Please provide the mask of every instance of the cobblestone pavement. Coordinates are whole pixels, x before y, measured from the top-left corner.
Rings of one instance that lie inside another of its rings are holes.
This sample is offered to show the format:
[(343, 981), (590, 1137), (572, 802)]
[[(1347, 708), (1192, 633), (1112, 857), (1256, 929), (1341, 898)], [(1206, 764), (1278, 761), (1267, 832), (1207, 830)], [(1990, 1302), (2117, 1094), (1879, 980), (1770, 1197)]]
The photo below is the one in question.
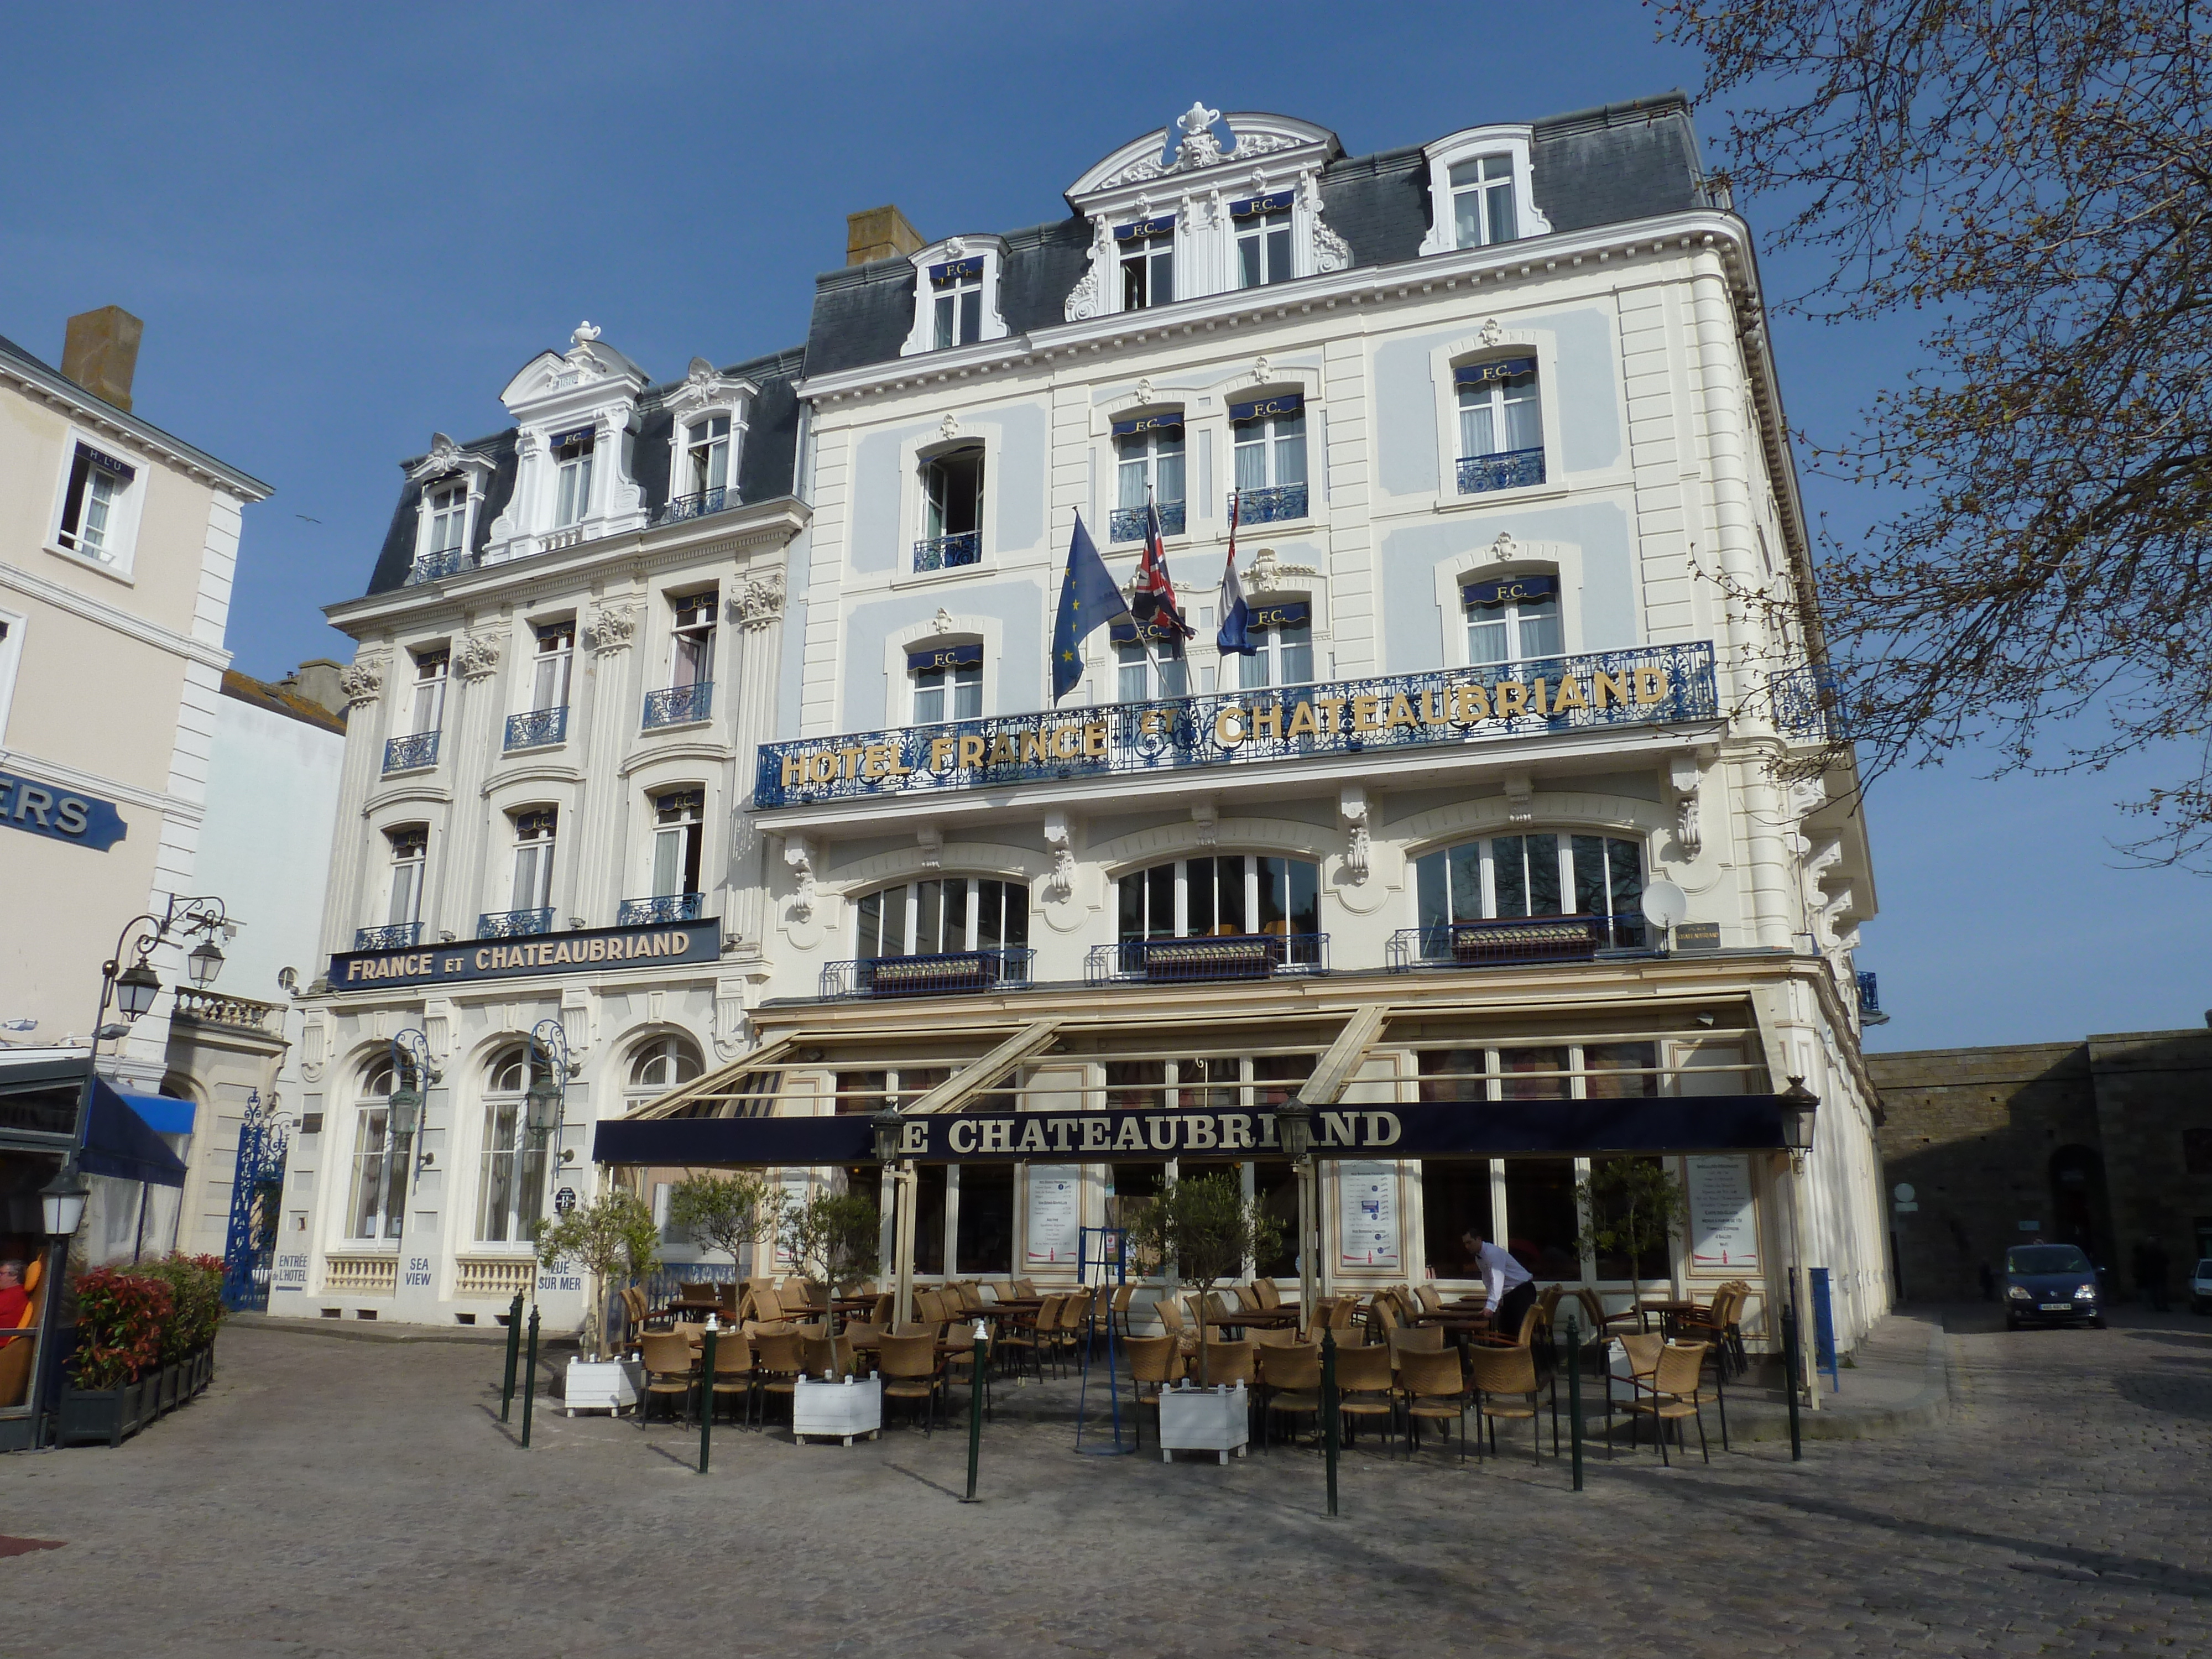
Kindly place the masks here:
[(985, 1437), (982, 1504), (960, 1505), (965, 1434), (895, 1431), (877, 1445), (797, 1448), (775, 1434), (718, 1433), (711, 1475), (694, 1474), (696, 1434), (541, 1412), (526, 1454), (496, 1422), (498, 1350), (453, 1345), (380, 1345), (243, 1328), (226, 1332), (211, 1394), (125, 1446), (0, 1459), (0, 1533), (66, 1540), (0, 1568), (0, 1651), (75, 1656), (866, 1654), (1571, 1654), (2212, 1653), (2212, 1558), (2204, 1482), (2212, 1452), (2212, 1320), (2122, 1314), (2111, 1331), (1999, 1333), (1977, 1309), (1954, 1322), (1953, 1346), (1957, 1407), (1950, 1422), (1887, 1441), (1809, 1444), (1800, 1465), (1773, 1444), (1664, 1471), (1650, 1455), (1590, 1462), (1588, 1491), (1571, 1493), (1565, 1460), (1454, 1465), (1431, 1449), (1411, 1468), (1363, 1447), (1345, 1462), (1341, 1520), (1323, 1519), (1320, 1461), (1281, 1450), (1230, 1465), (1074, 1456), (1065, 1425), (994, 1425)]

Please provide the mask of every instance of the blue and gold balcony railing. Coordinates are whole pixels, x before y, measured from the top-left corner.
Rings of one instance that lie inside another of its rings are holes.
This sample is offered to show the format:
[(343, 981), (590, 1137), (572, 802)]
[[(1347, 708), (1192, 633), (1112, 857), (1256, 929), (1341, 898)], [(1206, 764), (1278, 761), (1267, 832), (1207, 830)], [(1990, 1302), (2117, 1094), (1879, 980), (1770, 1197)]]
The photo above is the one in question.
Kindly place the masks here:
[(1541, 484), (1547, 481), (1544, 453), (1541, 447), (1480, 456), (1461, 457), (1457, 462), (1457, 486), (1459, 494), (1472, 494)]
[(553, 909), (550, 907), (479, 915), (476, 936), (479, 939), (495, 939), (542, 934), (552, 932)]
[(1426, 967), (1489, 967), (1591, 961), (1601, 951), (1644, 950), (1648, 943), (1648, 929), (1639, 918), (1585, 915), (1486, 919), (1398, 930), (1388, 943), (1387, 966), (1394, 972)]
[(402, 586), (409, 586), (441, 580), (459, 573), (468, 566), (469, 556), (465, 550), (456, 548), (419, 554), (412, 562)]
[(740, 505), (738, 489), (727, 486), (672, 498), (655, 511), (652, 521), (654, 526), (679, 522), (710, 515)]
[(1235, 508), (1240, 526), (1303, 519), (1308, 516), (1308, 485), (1302, 483), (1267, 488), (1250, 489), (1231, 493), (1228, 504)]
[[(1115, 507), (1109, 516), (1109, 544), (1122, 544), (1144, 541), (1146, 531), (1145, 507)], [(1163, 536), (1176, 536), (1184, 533), (1186, 520), (1186, 503), (1181, 501), (1158, 503)]]
[(382, 770), (386, 774), (429, 769), (436, 764), (440, 744), (441, 732), (431, 731), (394, 737), (388, 739), (386, 746)]
[(973, 565), (980, 562), (980, 532), (973, 531), (916, 541), (913, 550), (913, 571), (926, 572)]
[(410, 949), (420, 943), (423, 923), (416, 921), (357, 928), (353, 948), (356, 952)]
[(665, 922), (697, 921), (701, 916), (704, 896), (700, 892), (623, 900), (618, 908), (617, 927), (642, 926)]
[(1221, 935), (1126, 940), (1091, 946), (1088, 953), (1087, 978), (1091, 985), (1121, 982), (1167, 983), (1251, 980), (1324, 975), (1328, 971), (1328, 933)]
[(901, 797), (1023, 783), (1329, 757), (1370, 750), (1398, 752), (1607, 726), (1716, 720), (1719, 716), (1711, 644), (1701, 641), (1537, 660), (1504, 667), (1473, 668), (980, 719), (760, 745), (755, 798), (763, 810), (856, 797)]
[(564, 706), (556, 708), (536, 710), (511, 715), (507, 719), (503, 750), (508, 751), (558, 745), (564, 742), (568, 708)]
[(928, 995), (1026, 988), (1036, 951), (1029, 947), (1006, 946), (928, 955), (867, 958), (830, 963), (820, 972), (820, 994), (824, 1000)]
[(714, 687), (712, 682), (705, 681), (649, 692), (645, 698), (641, 726), (645, 731), (705, 720), (711, 715)]
[(1787, 734), (1824, 742), (1850, 741), (1853, 724), (1846, 687), (1840, 675), (1828, 665), (1808, 665), (1771, 676), (1768, 683), (1777, 729)]

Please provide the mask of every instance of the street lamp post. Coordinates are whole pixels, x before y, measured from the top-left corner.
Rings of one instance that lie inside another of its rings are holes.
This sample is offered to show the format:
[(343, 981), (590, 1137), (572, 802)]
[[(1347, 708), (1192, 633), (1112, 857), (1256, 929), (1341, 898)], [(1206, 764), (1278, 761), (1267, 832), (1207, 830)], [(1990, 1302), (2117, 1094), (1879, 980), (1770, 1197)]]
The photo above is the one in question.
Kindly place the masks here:
[(1808, 1362), (1810, 1335), (1810, 1292), (1806, 1276), (1803, 1188), (1807, 1158), (1813, 1148), (1819, 1099), (1807, 1088), (1802, 1076), (1791, 1076), (1787, 1089), (1779, 1097), (1782, 1138), (1791, 1160), (1790, 1204), (1791, 1233), (1790, 1304), (1796, 1311), (1796, 1368), (1807, 1405), (1816, 1410), (1820, 1407), (1815, 1371)]
[(1315, 1204), (1314, 1162), (1311, 1154), (1311, 1109), (1294, 1092), (1274, 1108), (1278, 1139), (1293, 1164), (1298, 1184), (1298, 1236), (1296, 1255), (1299, 1276), (1300, 1318), (1310, 1322), (1317, 1297), (1312, 1235)]
[(894, 1252), (894, 1323), (905, 1323), (911, 1320), (915, 1231), (915, 1176), (912, 1161), (900, 1157), (904, 1138), (904, 1119), (894, 1099), (871, 1117), (876, 1160), (893, 1173), (896, 1214)]
[[(571, 1066), (564, 1028), (557, 1019), (539, 1020), (531, 1031), (529, 1042), (531, 1082), (526, 1094), (526, 1128), (530, 1139), (546, 1167), (538, 1194), (542, 1210), (534, 1224), (544, 1225), (543, 1204), (568, 1152), (558, 1144), (565, 1136), (565, 1091)], [(531, 1302), (535, 1320), (539, 1275), (533, 1235)], [(557, 1148), (552, 1157), (544, 1157), (549, 1145)]]

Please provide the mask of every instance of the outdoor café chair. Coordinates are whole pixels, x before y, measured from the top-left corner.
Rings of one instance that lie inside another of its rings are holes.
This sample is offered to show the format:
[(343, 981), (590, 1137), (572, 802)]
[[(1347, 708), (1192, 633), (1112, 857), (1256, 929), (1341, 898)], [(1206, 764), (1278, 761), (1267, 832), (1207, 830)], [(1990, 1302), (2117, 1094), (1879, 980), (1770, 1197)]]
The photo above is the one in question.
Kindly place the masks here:
[(942, 1393), (942, 1374), (937, 1360), (934, 1335), (885, 1336), (879, 1348), (879, 1370), (885, 1403), (894, 1399), (920, 1401), (924, 1413), (926, 1434), (933, 1433), (937, 1406)]
[[(1126, 1345), (1131, 1371), (1133, 1401), (1138, 1408), (1138, 1444), (1141, 1445), (1141, 1407), (1150, 1404), (1157, 1413), (1159, 1391), (1176, 1381), (1182, 1373), (1182, 1359), (1175, 1337), (1164, 1335), (1154, 1337), (1131, 1337)], [(1148, 1384), (1152, 1394), (1145, 1392)]]
[(714, 1298), (716, 1293), (714, 1281), (679, 1281), (678, 1288), (679, 1298), (685, 1301), (708, 1301)]
[(779, 1395), (793, 1399), (798, 1377), (804, 1369), (803, 1338), (794, 1331), (761, 1336), (755, 1344), (756, 1365), (759, 1373), (763, 1419), (768, 1395)]
[(654, 1399), (668, 1401), (672, 1410), (679, 1410), (688, 1422), (690, 1395), (696, 1378), (696, 1362), (690, 1345), (682, 1336), (670, 1333), (646, 1333), (641, 1338), (641, 1363), (645, 1376), (645, 1390), (639, 1405), (638, 1419), (641, 1429), (645, 1426)]
[(854, 1356), (856, 1370), (862, 1370), (871, 1362), (883, 1335), (888, 1334), (889, 1326), (870, 1321), (849, 1320), (839, 1339), (849, 1346)]
[(1247, 1284), (1233, 1286), (1239, 1310), (1249, 1312), (1260, 1312), (1264, 1310), (1255, 1285)]
[(1036, 1299), (1038, 1294), (1033, 1281), (1027, 1279), (1018, 1279), (1012, 1282), (1015, 1297), (1021, 1299)]
[[(1495, 1456), (1498, 1419), (1527, 1419), (1531, 1423), (1533, 1455), (1540, 1467), (1540, 1398), (1542, 1389), (1531, 1350), (1522, 1346), (1504, 1348), (1477, 1347), (1470, 1351), (1471, 1379), (1476, 1395), (1476, 1409), (1486, 1426), (1492, 1454)], [(1555, 1456), (1558, 1453), (1557, 1389), (1553, 1389), (1552, 1403)]]
[(1399, 1356), (1410, 1352), (1431, 1353), (1443, 1352), (1447, 1332), (1442, 1325), (1395, 1328), (1389, 1332), (1388, 1343), (1396, 1364)]
[(1674, 1424), (1678, 1444), (1686, 1452), (1681, 1425), (1683, 1419), (1695, 1417), (1699, 1430), (1701, 1456), (1711, 1462), (1701, 1415), (1701, 1379), (1707, 1343), (1666, 1344), (1659, 1353), (1651, 1376), (1632, 1377), (1632, 1397), (1629, 1407), (1638, 1422), (1645, 1415), (1651, 1417), (1663, 1464), (1667, 1462), (1666, 1425)]
[(1262, 1277), (1255, 1280), (1252, 1286), (1260, 1310), (1271, 1312), (1279, 1310), (1283, 1305), (1279, 1291), (1273, 1279)]
[(726, 1330), (718, 1334), (714, 1373), (710, 1380), (707, 1409), (711, 1413), (724, 1396), (737, 1396), (741, 1400), (747, 1422), (757, 1421), (758, 1384), (750, 1345), (736, 1332)]
[(842, 1337), (834, 1340), (819, 1335), (805, 1335), (801, 1340), (801, 1369), (809, 1377), (835, 1382), (854, 1372), (853, 1352), (848, 1342)]
[(1077, 1355), (1085, 1334), (1091, 1294), (1089, 1291), (1079, 1291), (1061, 1297), (1055, 1318), (1048, 1324), (1040, 1316), (1036, 1328), (1042, 1351), (1049, 1352), (1065, 1375), (1065, 1362)]
[(1002, 1303), (1014, 1299), (1015, 1292), (1012, 1280), (1002, 1279), (987, 1281), (985, 1287), (995, 1301)]
[(1441, 1293), (1431, 1285), (1425, 1284), (1415, 1288), (1415, 1294), (1423, 1312), (1431, 1314), (1441, 1313), (1443, 1310), (1444, 1304)]
[(1270, 1441), (1273, 1417), (1277, 1413), (1313, 1417), (1318, 1436), (1321, 1408), (1321, 1362), (1318, 1346), (1310, 1343), (1255, 1346), (1262, 1445)]
[[(1248, 1340), (1209, 1342), (1205, 1348), (1205, 1373), (1200, 1384), (1205, 1387), (1233, 1386), (1242, 1382), (1249, 1390), (1255, 1384), (1254, 1346)], [(1195, 1360), (1189, 1370), (1192, 1376), (1199, 1376)]]
[(1398, 1384), (1406, 1418), (1408, 1460), (1417, 1449), (1419, 1423), (1424, 1419), (1445, 1423), (1458, 1419), (1461, 1462), (1466, 1456), (1466, 1414), (1471, 1395), (1456, 1352), (1404, 1350), (1400, 1354)]
[(1339, 1395), (1339, 1413), (1349, 1443), (1358, 1423), (1381, 1417), (1386, 1439), (1395, 1429), (1395, 1410), (1391, 1351), (1385, 1346), (1339, 1346), (1334, 1356), (1335, 1379)]
[(1057, 1295), (1047, 1297), (1033, 1318), (1024, 1320), (1011, 1316), (1003, 1322), (998, 1342), (1009, 1368), (1027, 1363), (1034, 1370), (1038, 1381), (1042, 1382), (1042, 1360), (1048, 1334), (1056, 1324), (1060, 1305), (1065, 1298)]
[[(1627, 1334), (1612, 1339), (1621, 1349), (1625, 1368), (1616, 1370), (1608, 1354), (1605, 1374), (1607, 1452), (1610, 1456), (1613, 1421), (1617, 1410), (1613, 1404), (1613, 1386), (1617, 1378), (1628, 1382), (1630, 1400), (1617, 1409), (1623, 1411), (1632, 1410), (1637, 1379), (1652, 1377), (1665, 1340), (1658, 1335)], [(1632, 1420), (1632, 1448), (1634, 1443), (1633, 1431), (1637, 1424)]]
[(1125, 1340), (1133, 1334), (1130, 1326), (1131, 1305), (1137, 1286), (1125, 1281), (1115, 1288), (1109, 1305), (1108, 1316), (1109, 1330), (1118, 1332), (1120, 1338)]
[(1258, 1346), (1265, 1348), (1283, 1348), (1306, 1345), (1305, 1340), (1295, 1328), (1289, 1327), (1269, 1326), (1255, 1328), (1248, 1334), (1250, 1340)]
[(1179, 1300), (1172, 1296), (1163, 1294), (1155, 1298), (1154, 1312), (1162, 1327), (1164, 1334), (1176, 1339), (1186, 1358), (1194, 1349), (1195, 1344)]

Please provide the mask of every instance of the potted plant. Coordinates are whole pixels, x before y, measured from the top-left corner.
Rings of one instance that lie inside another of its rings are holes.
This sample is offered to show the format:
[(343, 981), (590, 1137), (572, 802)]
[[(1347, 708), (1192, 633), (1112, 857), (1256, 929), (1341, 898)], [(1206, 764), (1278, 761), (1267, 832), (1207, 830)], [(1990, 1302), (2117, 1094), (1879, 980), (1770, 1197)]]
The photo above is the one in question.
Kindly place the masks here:
[(58, 1439), (64, 1445), (103, 1441), (114, 1447), (154, 1414), (149, 1393), (157, 1397), (162, 1330), (173, 1310), (169, 1287), (157, 1279), (102, 1268), (81, 1275), (74, 1285), (77, 1302), (76, 1344), (58, 1406)]
[[(1594, 1162), (1589, 1176), (1577, 1185), (1577, 1198), (1584, 1228), (1577, 1241), (1577, 1253), (1585, 1256), (1619, 1255), (1626, 1258), (1632, 1292), (1638, 1300), (1646, 1278), (1665, 1279), (1669, 1242), (1688, 1215), (1685, 1187), (1660, 1158), (1639, 1157), (1619, 1157)], [(1656, 1260), (1657, 1273), (1643, 1271)]]
[(608, 1348), (606, 1308), (617, 1274), (628, 1282), (649, 1273), (659, 1265), (659, 1231), (648, 1205), (629, 1189), (615, 1186), (586, 1206), (577, 1207), (549, 1224), (540, 1219), (535, 1234), (539, 1263), (550, 1270), (570, 1261), (584, 1268), (587, 1284), (586, 1310), (578, 1340), (584, 1352), (570, 1360), (564, 1382), (563, 1401), (570, 1416), (581, 1408), (618, 1411), (637, 1401), (641, 1377), (637, 1367)]
[(1243, 1272), (1246, 1262), (1272, 1255), (1280, 1246), (1280, 1224), (1255, 1200), (1244, 1200), (1237, 1176), (1225, 1172), (1180, 1180), (1135, 1212), (1129, 1222), (1130, 1243), (1174, 1271), (1199, 1292), (1199, 1389), (1164, 1390), (1159, 1399), (1163, 1457), (1178, 1449), (1215, 1450), (1224, 1462), (1249, 1440), (1249, 1419), (1243, 1389), (1224, 1395), (1210, 1392), (1206, 1312), (1213, 1286)]
[(165, 1412), (189, 1400), (201, 1389), (211, 1370), (211, 1347), (223, 1314), (221, 1295), (223, 1271), (220, 1258), (176, 1254), (140, 1267), (140, 1275), (158, 1280), (169, 1287), (173, 1308), (161, 1335), (161, 1410)]
[(726, 1175), (704, 1174), (692, 1176), (671, 1188), (667, 1218), (671, 1226), (690, 1233), (697, 1243), (728, 1255), (735, 1273), (740, 1250), (775, 1231), (781, 1220), (781, 1194), (763, 1175), (751, 1170)]

